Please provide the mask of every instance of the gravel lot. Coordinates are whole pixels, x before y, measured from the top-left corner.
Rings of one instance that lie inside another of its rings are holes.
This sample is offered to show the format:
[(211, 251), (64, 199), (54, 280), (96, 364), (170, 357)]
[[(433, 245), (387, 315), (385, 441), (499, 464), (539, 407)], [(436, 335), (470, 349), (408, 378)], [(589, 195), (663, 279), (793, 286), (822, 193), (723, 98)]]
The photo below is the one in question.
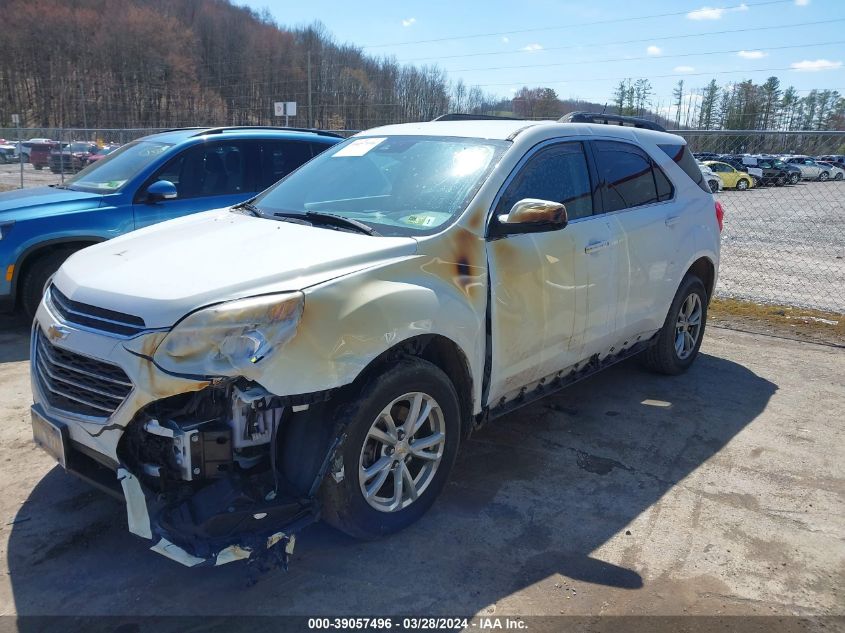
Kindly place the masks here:
[(718, 196), (725, 208), (725, 229), (723, 233), (720, 275), (717, 291), (724, 296), (787, 305), (793, 305), (845, 313), (845, 295), (841, 292), (845, 284), (845, 181), (833, 182), (806, 182), (784, 187), (765, 187), (744, 191), (724, 191)]
[(684, 376), (669, 379), (644, 372), (633, 360), (504, 418), (471, 438), (465, 445), (445, 494), (419, 523), (391, 538), (361, 544), (318, 524), (301, 535), (289, 572), (271, 571), (248, 589), (244, 564), (190, 571), (147, 550), (146, 542), (127, 533), (123, 506), (62, 472), (30, 441), (27, 326), (7, 319), (0, 321), (0, 564), (0, 613), (5, 615), (282, 614), (432, 615), (667, 614), (843, 615), (845, 583), (845, 429), (845, 378), (842, 349), (710, 328), (699, 362)]

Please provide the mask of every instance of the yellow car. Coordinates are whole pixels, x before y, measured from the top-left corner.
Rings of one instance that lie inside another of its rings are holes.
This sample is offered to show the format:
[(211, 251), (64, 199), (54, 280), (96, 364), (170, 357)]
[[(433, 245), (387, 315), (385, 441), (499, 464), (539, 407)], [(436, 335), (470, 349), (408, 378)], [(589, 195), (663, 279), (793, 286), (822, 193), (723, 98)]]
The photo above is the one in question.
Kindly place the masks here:
[(730, 164), (718, 161), (705, 161), (703, 164), (707, 166), (722, 179), (724, 188), (735, 188), (739, 190), (746, 190), (754, 187), (754, 180), (748, 173), (737, 170)]

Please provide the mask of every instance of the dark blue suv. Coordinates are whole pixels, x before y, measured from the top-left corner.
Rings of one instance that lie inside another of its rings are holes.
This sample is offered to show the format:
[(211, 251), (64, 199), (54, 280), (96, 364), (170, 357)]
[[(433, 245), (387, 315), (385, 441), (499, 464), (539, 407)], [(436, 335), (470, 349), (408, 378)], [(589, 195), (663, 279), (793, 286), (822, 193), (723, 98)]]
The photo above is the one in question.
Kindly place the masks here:
[(19, 190), (0, 194), (0, 309), (9, 310), (20, 304), (30, 315), (34, 314), (47, 281), (71, 253), (84, 247), (151, 224), (202, 211), (229, 206), (246, 201), (343, 138), (329, 132), (260, 127), (223, 127), (173, 130), (145, 137), (127, 144), (66, 180), (64, 185)]

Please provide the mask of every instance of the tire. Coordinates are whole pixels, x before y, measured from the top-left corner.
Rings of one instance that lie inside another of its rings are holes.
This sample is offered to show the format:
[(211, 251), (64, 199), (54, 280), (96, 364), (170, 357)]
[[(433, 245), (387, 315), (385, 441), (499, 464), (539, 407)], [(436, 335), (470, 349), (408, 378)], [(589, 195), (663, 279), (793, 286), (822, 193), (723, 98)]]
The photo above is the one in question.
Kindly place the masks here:
[(781, 187), (786, 185), (787, 183), (787, 177), (785, 176), (778, 176), (775, 182), (776, 186)]
[(791, 173), (788, 178), (788, 180), (789, 184), (793, 185), (797, 184), (800, 180), (800, 175), (797, 173)]
[[(320, 492), (324, 520), (333, 527), (355, 538), (372, 539), (400, 531), (420, 518), (429, 508), (445, 485), (459, 449), (461, 426), (458, 396), (449, 378), (436, 366), (421, 359), (409, 357), (398, 360), (388, 371), (368, 380), (353, 399), (338, 406), (338, 413), (348, 419), (346, 438), (340, 450), (344, 476), (338, 483), (332, 475), (325, 477)], [(402, 414), (408, 415), (411, 404), (403, 396), (422, 393), (436, 403), (412, 438), (402, 437)], [(406, 452), (411, 440), (421, 441), (440, 432), (444, 438), (435, 448), (440, 460), (423, 459)], [(419, 484), (418, 498), (405, 497), (409, 490), (405, 472)], [(395, 424), (393, 435), (382, 415), (385, 409), (392, 404), (390, 411)], [(376, 466), (380, 461), (390, 466), (377, 470), (368, 478), (362, 474), (364, 468)], [(397, 505), (388, 503), (390, 498), (395, 502), (397, 498), (395, 486), (397, 473), (403, 486)], [(391, 446), (370, 434), (374, 428), (395, 443)], [(372, 493), (370, 501), (366, 500), (364, 489), (368, 483)], [(436, 464), (431, 471), (424, 472), (428, 464)]]
[(835, 181), (842, 181), (845, 176), (841, 173), (837, 173), (834, 178)]
[(744, 191), (748, 189), (750, 184), (750, 182), (746, 179), (742, 178), (737, 181), (736, 188), (737, 190)]
[[(677, 375), (686, 371), (696, 359), (705, 333), (708, 300), (705, 288), (701, 280), (696, 275), (687, 275), (682, 282), (671, 305), (665, 321), (654, 344), (643, 353), (643, 360), (647, 367), (659, 373), (667, 375)], [(691, 324), (681, 331), (680, 320), (682, 308), (686, 311), (692, 303), (692, 314), (698, 311), (698, 328), (693, 333)], [(684, 354), (678, 351), (678, 337), (683, 335)], [(695, 338), (687, 350), (688, 339), (686, 333)]]
[(708, 182), (708, 183), (711, 193), (718, 193), (719, 189), (718, 182), (714, 180), (712, 180)]
[(33, 318), (46, 288), (46, 284), (64, 262), (75, 250), (69, 249), (58, 249), (41, 256), (29, 265), (21, 280), (20, 297), (21, 304), (28, 317)]
[(829, 172), (823, 172), (819, 175), (818, 180), (821, 182), (825, 182), (830, 179), (829, 178)]

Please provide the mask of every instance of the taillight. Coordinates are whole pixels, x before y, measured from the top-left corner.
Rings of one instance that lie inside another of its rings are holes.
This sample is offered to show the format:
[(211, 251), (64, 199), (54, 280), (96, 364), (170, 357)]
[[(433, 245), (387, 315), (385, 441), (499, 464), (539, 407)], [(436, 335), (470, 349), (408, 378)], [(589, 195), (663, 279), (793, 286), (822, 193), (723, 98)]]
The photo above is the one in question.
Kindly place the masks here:
[(723, 208), (720, 202), (716, 200), (715, 205), (715, 212), (718, 225), (720, 233), (723, 229), (724, 212)]

